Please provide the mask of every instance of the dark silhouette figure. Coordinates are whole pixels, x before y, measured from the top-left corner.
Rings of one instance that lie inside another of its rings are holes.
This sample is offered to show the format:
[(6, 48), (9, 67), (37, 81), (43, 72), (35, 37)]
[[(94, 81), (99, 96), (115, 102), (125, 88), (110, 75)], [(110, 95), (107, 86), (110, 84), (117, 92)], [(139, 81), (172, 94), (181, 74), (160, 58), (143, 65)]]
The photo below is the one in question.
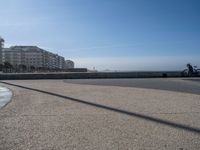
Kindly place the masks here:
[(194, 73), (194, 70), (192, 65), (191, 64), (187, 64), (188, 70), (188, 74), (191, 75)]
[(199, 70), (197, 66), (193, 66), (189, 63), (186, 65), (187, 67), (188, 68), (182, 71), (182, 76), (193, 77), (200, 77), (200, 68)]

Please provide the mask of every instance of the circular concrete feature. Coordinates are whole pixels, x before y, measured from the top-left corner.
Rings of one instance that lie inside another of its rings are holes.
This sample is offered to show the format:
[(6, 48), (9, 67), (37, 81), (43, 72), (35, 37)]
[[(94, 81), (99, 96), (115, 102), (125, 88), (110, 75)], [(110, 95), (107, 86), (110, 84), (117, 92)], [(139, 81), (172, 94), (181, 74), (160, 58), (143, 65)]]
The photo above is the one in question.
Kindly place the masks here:
[(1, 108), (7, 104), (11, 99), (12, 95), (12, 92), (8, 89), (4, 87), (0, 87), (0, 108)]

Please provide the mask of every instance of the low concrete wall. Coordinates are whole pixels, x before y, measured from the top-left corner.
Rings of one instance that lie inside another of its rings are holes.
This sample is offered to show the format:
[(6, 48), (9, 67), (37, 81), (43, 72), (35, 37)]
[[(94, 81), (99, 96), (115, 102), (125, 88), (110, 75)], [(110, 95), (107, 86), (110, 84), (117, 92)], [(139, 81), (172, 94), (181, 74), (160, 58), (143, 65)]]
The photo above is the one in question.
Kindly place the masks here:
[(0, 74), (0, 80), (12, 80), (31, 79), (79, 79), (98, 78), (148, 78), (167, 77), (182, 77), (181, 71), (169, 71), (167, 72), (106, 72), (88, 73), (20, 73), (16, 74), (12, 73), (8, 74)]

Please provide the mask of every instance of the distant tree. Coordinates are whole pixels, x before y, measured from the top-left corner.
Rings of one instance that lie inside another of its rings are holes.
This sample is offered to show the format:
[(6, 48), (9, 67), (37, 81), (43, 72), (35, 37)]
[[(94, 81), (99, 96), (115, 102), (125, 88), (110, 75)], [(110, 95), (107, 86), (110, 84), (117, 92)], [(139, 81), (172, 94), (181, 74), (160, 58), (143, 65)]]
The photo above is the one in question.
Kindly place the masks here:
[(0, 64), (0, 71), (4, 70), (3, 69), (3, 64)]
[(193, 66), (192, 65), (188, 63), (187, 66), (190, 73), (193, 73), (194, 71)]
[(59, 72), (61, 70), (57, 67), (55, 68), (54, 69), (55, 72)]
[(34, 66), (30, 66), (30, 71), (33, 72), (34, 72), (36, 68)]
[(26, 65), (22, 65), (22, 68), (23, 72), (26, 72), (27, 66)]
[(19, 70), (17, 71), (22, 72), (22, 64), (19, 64), (18, 67)]
[(23, 64), (20, 64), (19, 67), (20, 72), (26, 72), (27, 68), (27, 66)]
[(44, 70), (44, 67), (38, 67), (38, 71), (41, 72)]
[(13, 68), (13, 66), (8, 62), (4, 62), (5, 73), (6, 72), (11, 72)]

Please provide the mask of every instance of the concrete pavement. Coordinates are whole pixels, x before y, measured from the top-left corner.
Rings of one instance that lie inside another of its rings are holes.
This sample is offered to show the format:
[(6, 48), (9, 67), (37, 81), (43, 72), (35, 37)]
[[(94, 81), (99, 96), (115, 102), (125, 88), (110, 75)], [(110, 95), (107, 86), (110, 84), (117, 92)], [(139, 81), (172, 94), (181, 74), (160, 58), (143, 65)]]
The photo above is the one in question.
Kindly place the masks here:
[(139, 88), (154, 89), (163, 90), (174, 91), (179, 92), (196, 94), (200, 94), (200, 78), (157, 78), (135, 78), (137, 79), (132, 78), (130, 79), (73, 79), (68, 79), (64, 81), (67, 83), (79, 84), (94, 85), (114, 86), (127, 87), (134, 87)]
[(61, 80), (21, 80), (17, 81), (5, 81), (14, 85), (0, 84), (9, 88), (13, 91), (13, 95), (12, 102), (2, 109), (0, 109), (0, 149), (76, 149), (168, 149), (195, 149), (200, 149), (200, 95), (188, 93), (165, 90), (151, 89), (130, 87), (104, 86), (66, 83)]

